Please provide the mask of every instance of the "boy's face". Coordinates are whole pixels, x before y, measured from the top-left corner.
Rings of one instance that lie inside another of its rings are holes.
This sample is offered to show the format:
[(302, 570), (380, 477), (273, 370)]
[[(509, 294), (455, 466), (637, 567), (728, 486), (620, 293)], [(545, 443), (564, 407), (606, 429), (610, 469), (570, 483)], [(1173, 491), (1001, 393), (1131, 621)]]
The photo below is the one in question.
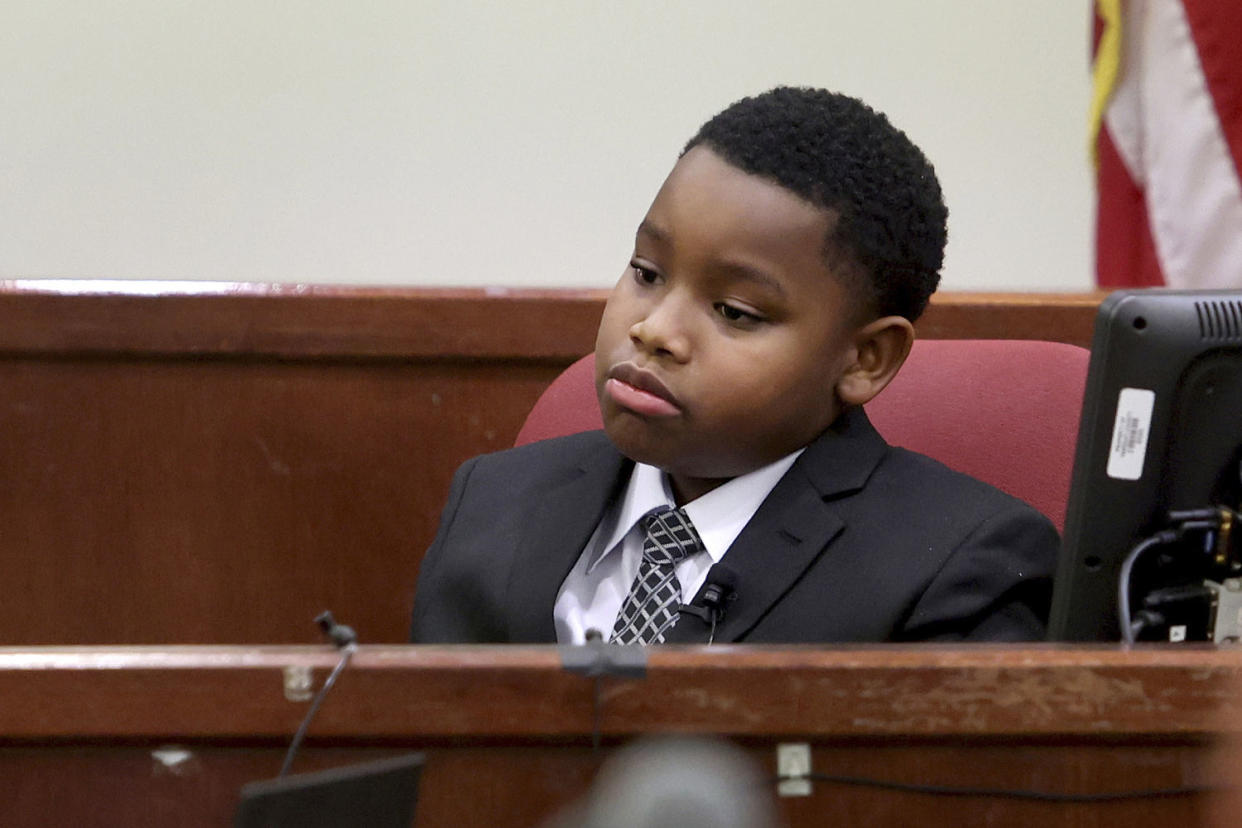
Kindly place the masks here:
[(701, 145), (679, 159), (638, 229), (633, 260), (612, 292), (601, 321), (596, 344), (596, 382), (605, 429), (618, 448), (633, 459), (660, 467), (670, 473), (679, 502), (695, 498), (726, 480), (765, 465), (809, 443), (831, 423), (840, 410), (833, 388), (856, 358), (854, 308), (841, 282), (824, 262), (824, 241), (833, 216), (776, 184), (741, 171)]

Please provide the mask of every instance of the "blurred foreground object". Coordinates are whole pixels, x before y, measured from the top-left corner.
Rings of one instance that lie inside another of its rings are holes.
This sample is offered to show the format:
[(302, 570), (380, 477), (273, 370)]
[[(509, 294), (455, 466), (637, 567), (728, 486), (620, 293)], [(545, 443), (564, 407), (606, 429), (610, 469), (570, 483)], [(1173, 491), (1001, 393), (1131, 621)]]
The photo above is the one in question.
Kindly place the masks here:
[(545, 828), (734, 828), (776, 828), (772, 786), (766, 781), (762, 772), (740, 749), (725, 741), (694, 738), (669, 738), (639, 741), (618, 752), (602, 768), (592, 790), (584, 800), (553, 819)]

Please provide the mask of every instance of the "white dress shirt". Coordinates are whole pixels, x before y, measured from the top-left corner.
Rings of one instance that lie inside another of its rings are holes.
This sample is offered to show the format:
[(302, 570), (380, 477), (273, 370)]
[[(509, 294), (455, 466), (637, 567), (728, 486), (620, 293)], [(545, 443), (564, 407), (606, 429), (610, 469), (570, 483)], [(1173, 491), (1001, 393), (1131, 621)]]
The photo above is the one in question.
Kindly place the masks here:
[[(661, 505), (676, 508), (667, 475), (656, 467), (636, 463), (622, 497), (610, 505), (572, 570), (563, 583), (553, 610), (558, 643), (582, 644), (589, 629), (597, 629), (608, 641), (622, 604), (628, 595), (641, 560), (644, 535), (640, 520)], [(801, 453), (801, 449), (766, 466), (733, 479), (683, 506), (703, 541), (707, 550), (681, 560), (676, 571), (682, 590), (682, 603), (690, 602), (702, 586), (712, 565), (720, 561), (764, 500)]]

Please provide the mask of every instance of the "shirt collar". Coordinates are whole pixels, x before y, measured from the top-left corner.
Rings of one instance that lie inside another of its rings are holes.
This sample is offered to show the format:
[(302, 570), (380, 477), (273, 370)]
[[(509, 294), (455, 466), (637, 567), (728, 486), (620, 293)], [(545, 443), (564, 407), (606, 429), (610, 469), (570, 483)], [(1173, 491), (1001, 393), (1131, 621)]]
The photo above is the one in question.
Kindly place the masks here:
[[(772, 463), (730, 480), (684, 506), (684, 510), (694, 524), (713, 563), (718, 563), (767, 496), (804, 450), (800, 449)], [(622, 498), (601, 527), (601, 536), (607, 537), (588, 566), (588, 573), (608, 554), (619, 547), (626, 536), (640, 520), (652, 511), (663, 506), (676, 508), (667, 474), (656, 467), (636, 462)]]

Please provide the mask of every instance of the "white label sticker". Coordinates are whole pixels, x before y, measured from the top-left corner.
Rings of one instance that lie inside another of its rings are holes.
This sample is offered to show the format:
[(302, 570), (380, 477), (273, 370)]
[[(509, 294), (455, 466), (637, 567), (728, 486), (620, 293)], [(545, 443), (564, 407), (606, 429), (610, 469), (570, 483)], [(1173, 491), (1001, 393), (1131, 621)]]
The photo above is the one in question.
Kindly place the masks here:
[(1118, 479), (1137, 480), (1141, 477), (1146, 452), (1155, 397), (1154, 391), (1145, 389), (1123, 388), (1119, 396), (1107, 467), (1107, 476)]

